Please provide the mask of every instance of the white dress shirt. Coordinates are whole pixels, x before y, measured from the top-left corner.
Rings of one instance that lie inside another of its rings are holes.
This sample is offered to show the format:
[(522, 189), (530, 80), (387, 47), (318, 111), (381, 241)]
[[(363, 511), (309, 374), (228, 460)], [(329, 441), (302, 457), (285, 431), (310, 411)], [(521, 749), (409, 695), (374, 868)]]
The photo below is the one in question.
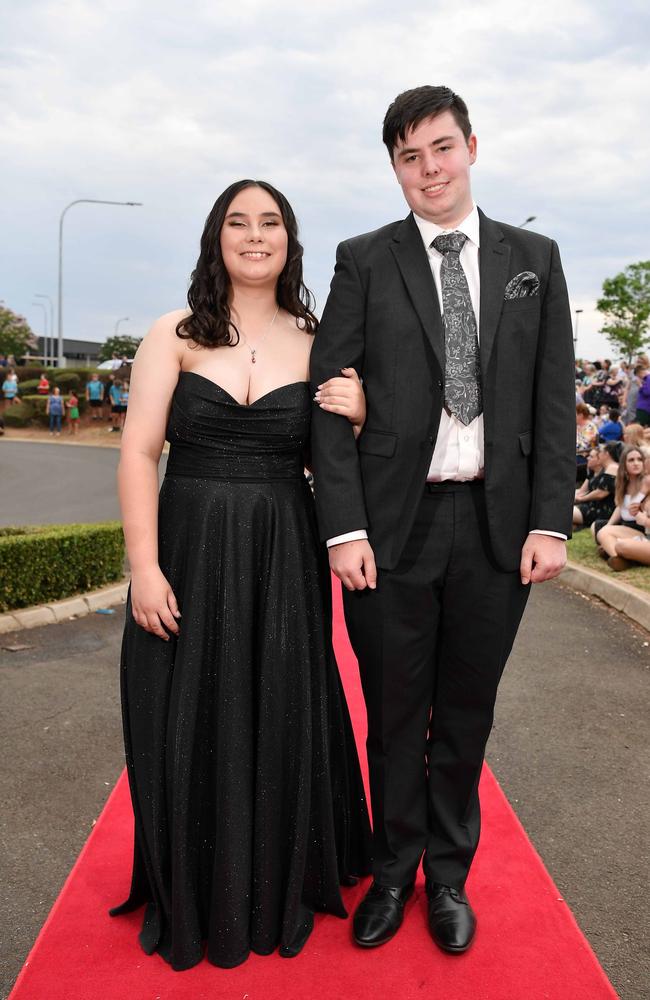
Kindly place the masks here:
[[(427, 477), (428, 482), (455, 481), (462, 482), (484, 477), (484, 426), (482, 413), (466, 426), (443, 407), (435, 445)], [(438, 235), (453, 232), (460, 232), (466, 235), (467, 239), (460, 253), (460, 261), (466, 276), (480, 344), (479, 316), (480, 312), (480, 277), (479, 264), (480, 224), (478, 210), (475, 204), (468, 216), (452, 230), (443, 229), (437, 225), (414, 214), (414, 220), (420, 232), (428, 257), (441, 311), (442, 309), (441, 266), (443, 255), (430, 245)], [(367, 531), (360, 529), (327, 540), (328, 547), (348, 541), (367, 538)], [(533, 533), (547, 534), (567, 540), (563, 534), (535, 529)]]

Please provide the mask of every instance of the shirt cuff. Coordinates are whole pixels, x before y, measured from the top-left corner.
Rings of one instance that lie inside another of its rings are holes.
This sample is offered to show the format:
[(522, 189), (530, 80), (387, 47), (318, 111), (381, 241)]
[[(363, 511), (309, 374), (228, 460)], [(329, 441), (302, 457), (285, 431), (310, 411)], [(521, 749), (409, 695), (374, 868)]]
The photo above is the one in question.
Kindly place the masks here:
[(355, 540), (366, 540), (368, 537), (367, 533), (365, 529), (362, 529), (350, 532), (328, 539), (326, 543), (327, 547), (329, 548), (336, 545)]
[(553, 537), (559, 538), (565, 541), (568, 541), (568, 536), (562, 533), (551, 531), (539, 529), (533, 529), (528, 533), (532, 533), (546, 535)]

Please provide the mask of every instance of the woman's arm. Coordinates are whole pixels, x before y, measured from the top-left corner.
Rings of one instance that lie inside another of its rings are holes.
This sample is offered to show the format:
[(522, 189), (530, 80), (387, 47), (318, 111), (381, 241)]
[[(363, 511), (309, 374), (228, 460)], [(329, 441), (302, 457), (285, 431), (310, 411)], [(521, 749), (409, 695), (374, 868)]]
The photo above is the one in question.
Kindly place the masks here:
[(366, 400), (361, 382), (354, 368), (342, 368), (342, 377), (335, 377), (331, 378), (318, 387), (314, 398), (321, 409), (345, 416), (352, 423), (355, 439), (359, 436), (365, 423), (366, 415)]
[(184, 313), (174, 311), (156, 321), (138, 349), (131, 373), (129, 405), (123, 433), (118, 471), (118, 486), (127, 551), (132, 574), (131, 601), (134, 618), (138, 625), (166, 640), (170, 638), (162, 625), (172, 632), (178, 634), (176, 618), (180, 616), (175, 597), (158, 564), (158, 465), (163, 446), (171, 398), (178, 380), (184, 343), (175, 335), (175, 325)]

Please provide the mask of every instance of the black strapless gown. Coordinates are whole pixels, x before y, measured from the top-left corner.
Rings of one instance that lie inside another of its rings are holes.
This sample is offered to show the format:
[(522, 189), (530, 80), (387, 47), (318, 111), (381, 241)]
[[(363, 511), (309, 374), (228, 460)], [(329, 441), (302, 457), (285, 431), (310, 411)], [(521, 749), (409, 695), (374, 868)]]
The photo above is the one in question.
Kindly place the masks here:
[(308, 438), (311, 406), (309, 386), (302, 382), (282, 386), (248, 406), (237, 403), (222, 387), (195, 373), (182, 372), (174, 394), (167, 434), (171, 449), (159, 502), (159, 560), (181, 609), (180, 636), (166, 643), (135, 625), (128, 604), (121, 669), (126, 758), (135, 818), (134, 866), (130, 897), (114, 914), (147, 904), (140, 939), (146, 953), (157, 951), (177, 970), (189, 968), (206, 955), (213, 964), (229, 968), (244, 961), (251, 950), (264, 955), (290, 942), (305, 915), (303, 908), (346, 916), (339, 889), (342, 877), (368, 873), (371, 844), (368, 814), (350, 721), (331, 645), (330, 581), (326, 555), (318, 540), (311, 492), (303, 474), (303, 451)]

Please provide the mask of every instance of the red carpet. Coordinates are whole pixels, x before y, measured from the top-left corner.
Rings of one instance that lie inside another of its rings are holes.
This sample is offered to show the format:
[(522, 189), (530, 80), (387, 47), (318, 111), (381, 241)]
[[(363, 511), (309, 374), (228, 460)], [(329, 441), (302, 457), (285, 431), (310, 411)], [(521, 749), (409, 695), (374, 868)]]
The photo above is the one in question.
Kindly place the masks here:
[[(467, 888), (480, 921), (475, 944), (465, 956), (445, 956), (435, 948), (425, 927), (425, 900), (422, 883), (407, 910), (404, 927), (394, 940), (382, 948), (366, 953), (350, 942), (350, 922), (327, 916), (316, 918), (315, 930), (304, 952), (294, 960), (254, 956), (235, 970), (221, 970), (204, 962), (190, 971), (175, 974), (158, 956), (146, 957), (136, 941), (142, 913), (111, 920), (107, 908), (126, 897), (130, 876), (132, 823), (126, 778), (122, 775), (47, 920), (11, 994), (11, 1000), (275, 1000), (478, 1000), (603, 1000), (617, 996), (488, 768), (482, 778), (483, 837)], [(353, 657), (347, 643), (339, 601), (334, 640), (363, 760), (364, 710)], [(343, 891), (350, 912), (365, 890), (365, 886)]]

